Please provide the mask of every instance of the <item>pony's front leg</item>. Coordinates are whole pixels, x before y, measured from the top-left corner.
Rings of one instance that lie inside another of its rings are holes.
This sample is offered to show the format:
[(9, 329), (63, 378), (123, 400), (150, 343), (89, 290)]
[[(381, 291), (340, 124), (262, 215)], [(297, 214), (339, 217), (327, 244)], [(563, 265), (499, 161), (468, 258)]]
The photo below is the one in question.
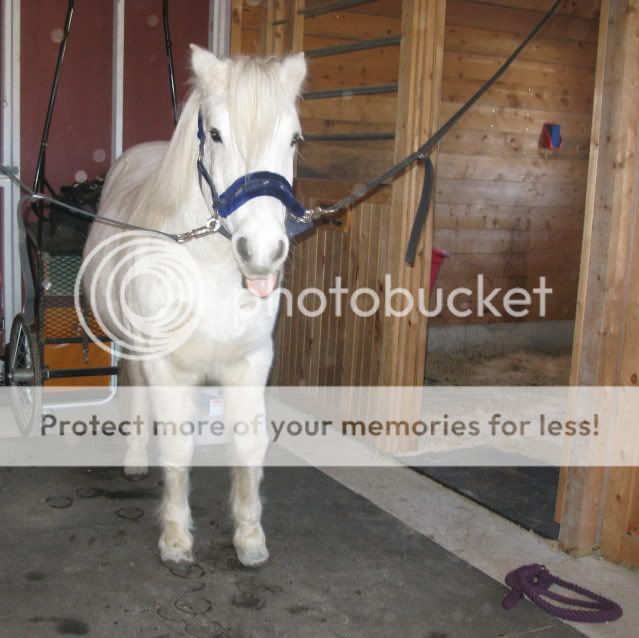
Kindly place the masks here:
[(149, 416), (148, 412), (149, 398), (146, 391), (146, 379), (144, 375), (143, 367), (139, 362), (123, 359), (119, 364), (118, 383), (119, 387), (127, 388), (123, 399), (124, 409), (123, 419), (127, 420), (132, 424), (126, 440), (127, 446), (123, 472), (126, 478), (133, 481), (143, 478), (148, 474), (148, 453), (147, 448), (149, 436)]
[[(231, 505), (234, 522), (234, 530), (233, 541), (238, 559), (244, 566), (256, 566), (265, 562), (269, 556), (266, 544), (266, 538), (261, 523), (262, 506), (259, 493), (259, 488), (263, 475), (263, 467), (234, 466), (232, 470)], [(267, 445), (263, 445), (265, 451)]]
[[(233, 541), (239, 561), (246, 566), (256, 566), (266, 561), (269, 556), (261, 523), (262, 506), (259, 491), (263, 473), (262, 467), (269, 443), (264, 400), (264, 387), (272, 359), (272, 348), (266, 348), (237, 364), (231, 374), (225, 375), (226, 381), (224, 390), (225, 420), (231, 427), (242, 424), (234, 433), (233, 438), (231, 477), (232, 481), (230, 498), (234, 527)], [(239, 385), (229, 385), (229, 379), (234, 380)]]
[[(189, 489), (190, 483), (188, 462), (183, 465), (177, 466), (167, 466), (163, 468), (164, 480), (164, 489), (160, 512), (161, 526), (161, 533), (159, 541), (159, 549), (162, 562), (167, 563), (193, 563), (193, 549), (192, 521), (189, 503)], [(192, 453), (192, 441), (190, 445), (185, 441), (183, 447), (183, 454), (188, 448), (189, 464)]]
[(193, 559), (193, 536), (191, 532), (192, 522), (189, 500), (190, 483), (189, 476), (194, 444), (192, 435), (184, 431), (181, 426), (192, 418), (192, 405), (191, 396), (183, 396), (189, 392), (186, 387), (174, 389), (157, 387), (151, 388), (150, 396), (153, 400), (155, 417), (153, 427), (158, 437), (164, 482), (160, 513), (161, 534), (159, 541), (159, 549), (162, 562), (174, 563), (191, 563)]

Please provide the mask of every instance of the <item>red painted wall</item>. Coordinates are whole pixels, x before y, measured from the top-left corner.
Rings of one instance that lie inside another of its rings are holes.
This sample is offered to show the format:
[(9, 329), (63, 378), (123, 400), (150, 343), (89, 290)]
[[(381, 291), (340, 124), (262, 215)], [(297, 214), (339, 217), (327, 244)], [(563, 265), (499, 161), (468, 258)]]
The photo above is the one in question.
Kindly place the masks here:
[[(174, 128), (169, 93), (168, 74), (164, 43), (161, 0), (127, 0), (125, 5), (124, 148), (149, 140), (168, 139)], [(183, 101), (188, 90), (187, 83), (190, 75), (189, 56), (189, 43), (195, 43), (206, 48), (208, 36), (209, 4), (207, 0), (181, 0), (170, 4), (169, 17), (173, 46), (178, 104)]]
[[(55, 189), (86, 175), (89, 179), (107, 173), (111, 156), (113, 11), (113, 0), (77, 0), (49, 141), (46, 176)], [(162, 0), (125, 0), (124, 102), (124, 148), (149, 140), (168, 139), (173, 129), (162, 24)], [(21, 42), (21, 164), (23, 179), (32, 182), (61, 32), (66, 14), (67, 0), (21, 0), (22, 37)], [(170, 20), (175, 62), (178, 99), (183, 100), (188, 89), (189, 65), (189, 42), (207, 46), (209, 0), (171, 0)]]
[[(113, 0), (77, 0), (50, 133), (45, 175), (55, 189), (83, 178), (89, 179), (106, 174), (111, 160), (112, 110)], [(146, 141), (169, 138), (173, 129), (162, 21), (162, 0), (125, 0), (124, 101), (124, 148)], [(0, 0), (21, 2), (21, 177), (30, 185), (33, 180), (49, 93), (67, 8), (67, 0)], [(190, 42), (206, 47), (208, 38), (209, 0), (170, 0), (170, 22), (174, 54), (178, 100), (183, 101), (188, 90)]]
[[(71, 183), (84, 172), (89, 178), (104, 174), (108, 168), (111, 151), (111, 88), (112, 40), (112, 2), (105, 0), (77, 0), (49, 141), (46, 176), (54, 187)], [(30, 183), (33, 177), (51, 82), (66, 12), (67, 0), (21, 0), (21, 164), (23, 179)]]

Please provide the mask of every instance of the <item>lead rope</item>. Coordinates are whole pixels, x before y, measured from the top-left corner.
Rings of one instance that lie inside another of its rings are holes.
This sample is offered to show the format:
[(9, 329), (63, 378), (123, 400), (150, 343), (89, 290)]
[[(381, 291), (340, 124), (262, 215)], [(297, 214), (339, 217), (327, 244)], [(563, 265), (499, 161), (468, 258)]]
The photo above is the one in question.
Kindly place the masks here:
[[(544, 566), (537, 564), (523, 566), (507, 574), (505, 581), (510, 590), (502, 602), (503, 607), (508, 610), (513, 608), (525, 595), (537, 606), (558, 618), (572, 622), (591, 623), (601, 623), (614, 621), (622, 616), (622, 608), (616, 603), (602, 596), (568, 581), (559, 578), (550, 573)], [(584, 598), (570, 598), (549, 590), (553, 584), (582, 596)], [(554, 601), (571, 607), (558, 606), (549, 601)]]
[(214, 233), (218, 231), (210, 219), (204, 226), (182, 233), (174, 234), (147, 227), (132, 224), (103, 216), (99, 216), (95, 213), (72, 205), (48, 196), (42, 193), (37, 193), (24, 182), (17, 177), (9, 167), (0, 164), (0, 173), (4, 174), (9, 180), (20, 188), (27, 195), (20, 200), (23, 201), (42, 202), (65, 210), (81, 217), (126, 230), (147, 232), (160, 237), (166, 238), (181, 244), (194, 239)]

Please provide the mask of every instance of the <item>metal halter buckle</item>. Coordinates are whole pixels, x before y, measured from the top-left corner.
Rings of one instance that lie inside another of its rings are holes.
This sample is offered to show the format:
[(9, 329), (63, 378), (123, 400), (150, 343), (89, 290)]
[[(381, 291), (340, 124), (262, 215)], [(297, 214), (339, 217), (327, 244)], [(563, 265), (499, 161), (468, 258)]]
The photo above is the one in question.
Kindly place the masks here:
[(216, 215), (212, 215), (205, 223), (205, 228), (209, 230), (212, 233), (218, 232), (222, 226), (222, 222), (220, 218)]
[(222, 226), (222, 222), (220, 218), (216, 216), (211, 216), (206, 222), (204, 226), (182, 233), (176, 236), (176, 241), (180, 244), (205, 236), (219, 232)]
[(315, 221), (319, 219), (329, 212), (318, 206), (314, 208), (310, 209), (306, 209), (304, 215), (300, 217), (293, 215), (289, 215), (292, 219), (301, 224), (307, 224)]

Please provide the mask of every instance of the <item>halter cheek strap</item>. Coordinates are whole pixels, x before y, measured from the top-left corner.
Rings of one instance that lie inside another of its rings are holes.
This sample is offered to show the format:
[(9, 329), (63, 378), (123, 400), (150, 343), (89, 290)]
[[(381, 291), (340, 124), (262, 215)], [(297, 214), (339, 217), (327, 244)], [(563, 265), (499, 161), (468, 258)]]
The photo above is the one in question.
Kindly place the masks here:
[(210, 232), (218, 232), (228, 239), (232, 239), (232, 235), (228, 228), (223, 224), (217, 212), (219, 207), (219, 197), (211, 176), (206, 168), (204, 164), (204, 147), (206, 140), (206, 134), (204, 130), (203, 119), (200, 111), (198, 114), (197, 137), (199, 142), (199, 151), (196, 165), (197, 165), (198, 178), (200, 189), (205, 200), (208, 201), (204, 193), (203, 182), (207, 184), (211, 197), (211, 216), (203, 228), (206, 235)]
[(271, 197), (280, 201), (285, 207), (287, 212), (286, 223), (286, 232), (289, 237), (295, 237), (312, 230), (313, 224), (307, 217), (307, 211), (303, 205), (296, 200), (291, 185), (285, 177), (279, 174), (267, 171), (260, 171), (247, 174), (239, 178), (234, 182), (222, 193), (218, 194), (210, 174), (204, 164), (204, 148), (206, 137), (201, 111), (198, 115), (198, 126), (197, 135), (199, 142), (199, 154), (197, 162), (197, 168), (200, 187), (204, 196), (203, 183), (207, 185), (210, 192), (212, 209), (210, 221), (206, 223), (210, 229), (215, 229), (226, 237), (230, 239), (232, 235), (223, 221), (247, 202), (258, 197)]

